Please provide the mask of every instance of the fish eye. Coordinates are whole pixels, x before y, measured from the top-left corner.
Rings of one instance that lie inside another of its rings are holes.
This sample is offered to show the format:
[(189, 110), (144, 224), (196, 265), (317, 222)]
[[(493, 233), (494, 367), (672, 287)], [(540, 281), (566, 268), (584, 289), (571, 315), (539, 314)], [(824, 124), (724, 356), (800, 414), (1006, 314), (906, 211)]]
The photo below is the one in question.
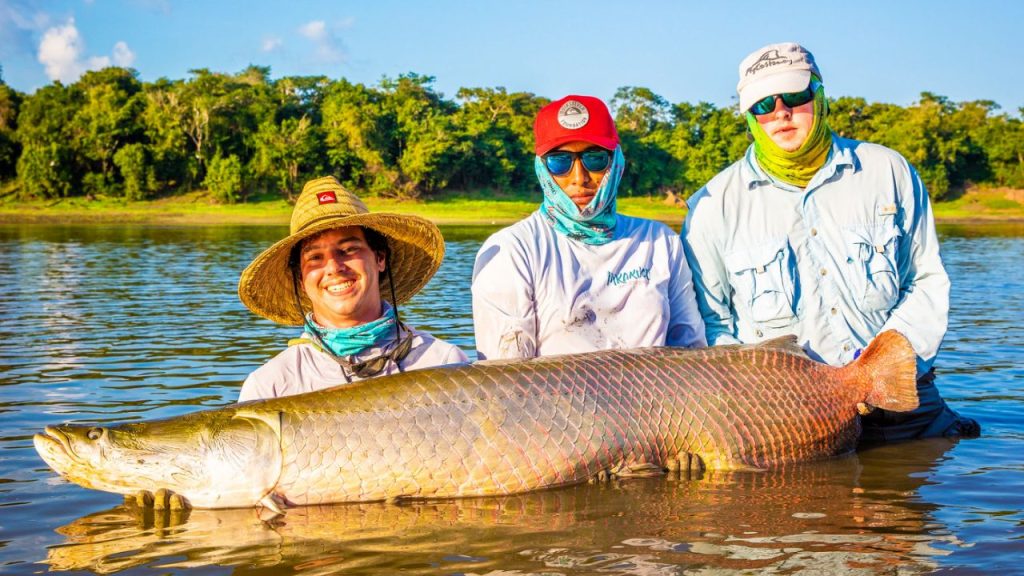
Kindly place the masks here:
[(102, 437), (104, 432), (103, 428), (96, 427), (89, 429), (86, 435), (88, 439), (94, 441), (98, 440)]

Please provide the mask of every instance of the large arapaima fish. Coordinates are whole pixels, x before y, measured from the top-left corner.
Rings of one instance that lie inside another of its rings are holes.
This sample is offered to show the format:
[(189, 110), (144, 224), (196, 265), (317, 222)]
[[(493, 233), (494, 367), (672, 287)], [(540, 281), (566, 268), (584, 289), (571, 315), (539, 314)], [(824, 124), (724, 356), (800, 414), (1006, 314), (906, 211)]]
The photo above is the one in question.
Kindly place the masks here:
[(517, 361), (494, 361), (413, 371), (300, 395), (232, 405), (171, 418), (106, 427), (74, 425), (51, 426), (33, 438), (38, 452), (58, 474), (85, 487), (129, 495), (163, 488), (197, 508), (268, 507), (359, 501), (442, 498), (508, 494), (583, 482), (611, 469), (672, 468), (681, 456), (696, 455), (707, 469), (766, 468), (853, 451), (860, 432), (858, 402), (898, 412), (917, 407), (915, 353), (905, 337), (892, 331), (879, 335), (855, 362), (840, 369), (812, 361), (789, 336), (757, 345), (724, 346), (705, 349), (657, 348), (606, 351)]

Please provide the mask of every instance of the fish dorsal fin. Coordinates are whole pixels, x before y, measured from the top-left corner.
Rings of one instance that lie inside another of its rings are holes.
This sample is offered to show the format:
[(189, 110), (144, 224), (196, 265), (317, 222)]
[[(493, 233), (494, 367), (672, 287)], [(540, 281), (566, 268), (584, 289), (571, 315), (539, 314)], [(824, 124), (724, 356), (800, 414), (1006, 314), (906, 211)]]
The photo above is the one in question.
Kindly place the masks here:
[(764, 350), (775, 350), (785, 352), (803, 357), (808, 357), (803, 348), (799, 345), (797, 335), (789, 334), (758, 343), (755, 347)]

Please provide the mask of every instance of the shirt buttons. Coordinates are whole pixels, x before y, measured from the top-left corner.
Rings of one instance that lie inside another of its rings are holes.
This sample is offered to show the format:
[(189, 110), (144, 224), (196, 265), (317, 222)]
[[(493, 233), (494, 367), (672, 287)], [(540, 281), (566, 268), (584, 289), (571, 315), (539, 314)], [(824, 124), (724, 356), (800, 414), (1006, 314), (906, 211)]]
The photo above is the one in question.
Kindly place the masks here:
[(848, 352), (851, 348), (852, 347), (848, 344), (844, 344), (843, 347), (843, 351)]
[(757, 337), (763, 337), (763, 333), (762, 330), (758, 329), (757, 329), (755, 333), (756, 333)]
[(816, 236), (818, 232), (817, 232), (816, 228), (811, 228), (810, 231), (811, 236)]
[(824, 276), (827, 275), (827, 271), (825, 268), (821, 268), (819, 272), (820, 274), (820, 275)]
[(838, 312), (837, 308), (834, 307), (830, 309), (830, 313), (835, 316)]

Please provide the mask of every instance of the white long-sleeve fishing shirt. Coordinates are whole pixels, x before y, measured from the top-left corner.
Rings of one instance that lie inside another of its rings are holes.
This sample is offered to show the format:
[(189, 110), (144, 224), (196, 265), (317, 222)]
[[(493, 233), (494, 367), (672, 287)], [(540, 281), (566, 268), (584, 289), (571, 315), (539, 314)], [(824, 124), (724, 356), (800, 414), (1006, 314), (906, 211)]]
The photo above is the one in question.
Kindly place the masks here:
[[(329, 355), (310, 343), (304, 343), (290, 346), (250, 374), (242, 385), (238, 401), (244, 401), (294, 395), (358, 381), (363, 379), (348, 371)], [(409, 328), (413, 334), (412, 346), (408, 355), (398, 363), (388, 361), (380, 376), (445, 365), (468, 362), (468, 358), (460, 348), (424, 332)], [(361, 353), (354, 358), (356, 362), (377, 356), (386, 350), (375, 346)]]
[(744, 158), (724, 170), (691, 198), (683, 238), (710, 344), (757, 342), (786, 334), (795, 334), (809, 354), (833, 365), (844, 365), (879, 332), (894, 328), (908, 337), (918, 355), (918, 370), (921, 375), (932, 365), (947, 328), (950, 282), (942, 264), (929, 197), (917, 173), (900, 154), (882, 146), (836, 137), (828, 161), (804, 189), (774, 181), (757, 165), (751, 145)]
[(697, 347), (706, 345), (702, 321), (695, 301), (691, 278), (679, 236), (664, 224), (618, 214), (614, 239), (604, 245), (591, 245), (575, 241), (555, 232), (538, 211), (525, 219), (492, 235), (480, 248), (474, 266), (472, 287), (473, 319), (479, 359), (526, 358), (618, 348), (670, 345)]

